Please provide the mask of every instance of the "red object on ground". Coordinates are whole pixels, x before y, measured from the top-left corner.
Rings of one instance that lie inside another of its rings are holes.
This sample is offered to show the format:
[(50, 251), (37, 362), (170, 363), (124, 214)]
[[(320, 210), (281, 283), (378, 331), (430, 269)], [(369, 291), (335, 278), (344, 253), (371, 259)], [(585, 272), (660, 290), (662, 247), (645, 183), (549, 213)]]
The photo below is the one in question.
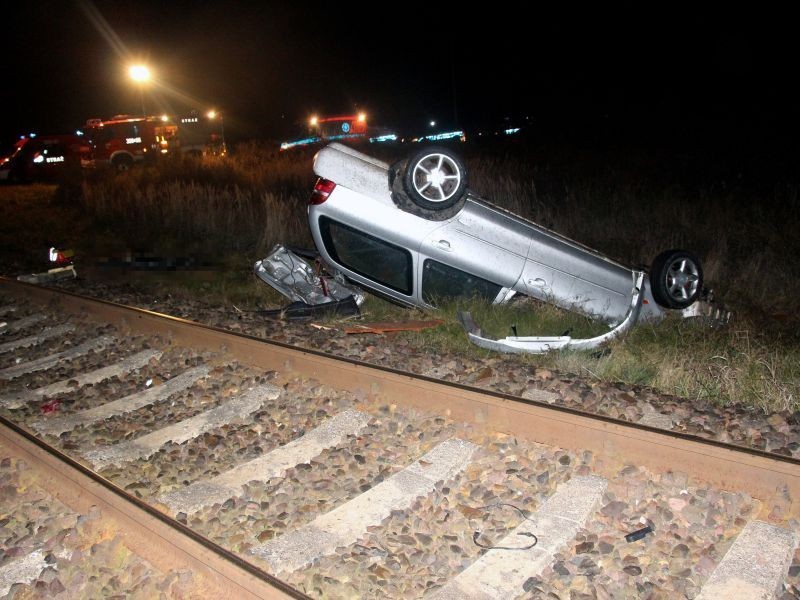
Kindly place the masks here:
[(43, 414), (47, 414), (55, 412), (59, 409), (61, 402), (57, 399), (52, 399), (40, 405), (40, 410)]

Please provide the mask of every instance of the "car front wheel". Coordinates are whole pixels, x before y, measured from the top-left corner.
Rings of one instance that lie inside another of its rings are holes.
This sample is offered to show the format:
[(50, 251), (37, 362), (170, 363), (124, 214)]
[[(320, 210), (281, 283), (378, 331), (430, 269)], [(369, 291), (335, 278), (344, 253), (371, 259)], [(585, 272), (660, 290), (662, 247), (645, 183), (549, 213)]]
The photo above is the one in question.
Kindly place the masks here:
[(657, 256), (652, 265), (649, 276), (653, 297), (660, 306), (672, 309), (683, 309), (688, 307), (696, 301), (702, 291), (703, 277), (700, 261), (691, 253), (681, 250), (667, 250)]

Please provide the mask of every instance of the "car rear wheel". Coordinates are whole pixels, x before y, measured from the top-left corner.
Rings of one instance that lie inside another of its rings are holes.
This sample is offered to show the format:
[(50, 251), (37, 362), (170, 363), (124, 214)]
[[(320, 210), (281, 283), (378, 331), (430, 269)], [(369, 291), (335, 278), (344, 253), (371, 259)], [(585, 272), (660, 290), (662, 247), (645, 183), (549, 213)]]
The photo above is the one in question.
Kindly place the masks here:
[(133, 165), (133, 158), (126, 154), (122, 154), (115, 157), (112, 161), (112, 166), (118, 171), (126, 171), (130, 169)]
[(703, 275), (700, 261), (692, 254), (686, 251), (673, 249), (664, 252), (657, 256), (652, 265), (649, 276), (653, 297), (660, 306), (672, 309), (685, 309), (695, 302), (701, 293), (703, 281)]
[(417, 152), (408, 159), (402, 177), (403, 189), (411, 201), (421, 208), (430, 211), (438, 211), (450, 209), (462, 202), (466, 194), (467, 180), (466, 168), (462, 160), (454, 153), (447, 149), (438, 147), (427, 147)]

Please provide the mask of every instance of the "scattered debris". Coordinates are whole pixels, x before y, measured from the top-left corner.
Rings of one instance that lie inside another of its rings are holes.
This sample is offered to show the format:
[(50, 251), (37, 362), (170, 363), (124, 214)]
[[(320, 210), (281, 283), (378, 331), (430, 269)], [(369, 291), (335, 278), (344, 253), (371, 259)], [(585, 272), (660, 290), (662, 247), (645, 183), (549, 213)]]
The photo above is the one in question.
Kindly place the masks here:
[(342, 300), (331, 301), (321, 304), (310, 304), (300, 301), (294, 302), (280, 309), (265, 310), (259, 311), (255, 314), (269, 318), (276, 318), (285, 319), (291, 321), (298, 321), (309, 320), (313, 318), (322, 316), (335, 317), (343, 317), (347, 316), (360, 315), (360, 311), (356, 299), (351, 295)]
[(643, 538), (648, 534), (653, 532), (652, 527), (648, 526), (645, 527), (630, 533), (625, 536), (626, 541), (629, 543), (636, 541)]
[(380, 322), (357, 324), (344, 329), (345, 334), (377, 333), (382, 333), (402, 331), (420, 331), (437, 327), (443, 324), (445, 320), (437, 319), (424, 321), (416, 320), (401, 322)]
[(703, 295), (693, 304), (680, 312), (684, 318), (695, 318), (713, 328), (718, 328), (728, 324), (731, 320), (732, 314), (723, 304), (715, 300), (712, 290), (703, 290)]
[(67, 265), (69, 266), (54, 268), (41, 273), (26, 275), (18, 275), (17, 280), (22, 282), (34, 284), (39, 284), (71, 278), (76, 278), (77, 274), (73, 265)]
[[(527, 537), (532, 539), (526, 545), (520, 546), (498, 546), (490, 544), (485, 544), (479, 541), (482, 533), (479, 529), (473, 532), (473, 543), (477, 546), (484, 549), (519, 550), (529, 550), (538, 544), (538, 537), (532, 532), (520, 532), (516, 535)], [(466, 507), (473, 513), (470, 517), (466, 512), (462, 511), (468, 518), (473, 518), (488, 513), (489, 509), (509, 507), (519, 513), (522, 518), (529, 521), (535, 522), (524, 510), (513, 504), (501, 502), (472, 508)]]
[(60, 407), (61, 401), (57, 399), (52, 399), (40, 405), (40, 410), (42, 414), (48, 414), (52, 413), (57, 412)]
[(316, 267), (279, 243), (272, 250), (267, 257), (255, 263), (254, 268), (255, 274), (266, 283), (291, 300), (308, 305), (316, 305), (345, 300), (352, 296), (358, 306), (364, 301), (364, 294), (357, 288), (348, 284), (339, 272), (328, 269), (329, 275), (324, 274), (322, 265), (318, 261)]

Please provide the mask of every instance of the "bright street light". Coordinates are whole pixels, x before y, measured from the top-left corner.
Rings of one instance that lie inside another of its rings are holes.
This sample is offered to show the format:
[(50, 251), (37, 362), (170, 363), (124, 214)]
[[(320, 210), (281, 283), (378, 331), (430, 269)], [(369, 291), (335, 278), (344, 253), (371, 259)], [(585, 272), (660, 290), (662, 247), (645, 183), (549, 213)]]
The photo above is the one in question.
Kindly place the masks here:
[(149, 68), (144, 65), (131, 65), (128, 70), (130, 78), (137, 83), (139, 87), (141, 107), (142, 109), (142, 115), (145, 116), (146, 114), (143, 91), (144, 84), (150, 80), (151, 76)]
[(148, 67), (143, 65), (131, 65), (129, 68), (129, 74), (132, 79), (137, 82), (141, 83), (149, 81), (151, 75)]
[(216, 118), (217, 114), (218, 113), (214, 110), (210, 110), (207, 114), (207, 117), (212, 120)]

